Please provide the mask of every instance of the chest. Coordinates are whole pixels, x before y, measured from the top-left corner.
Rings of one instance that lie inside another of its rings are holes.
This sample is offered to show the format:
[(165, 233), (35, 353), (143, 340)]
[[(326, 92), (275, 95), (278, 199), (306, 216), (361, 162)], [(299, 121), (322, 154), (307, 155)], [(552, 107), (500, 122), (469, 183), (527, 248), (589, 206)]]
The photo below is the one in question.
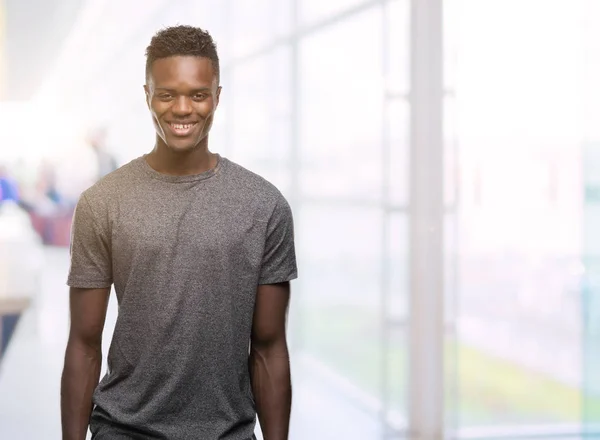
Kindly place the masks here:
[(150, 264), (154, 261), (168, 262), (174, 260), (184, 260), (204, 261), (217, 260), (224, 264), (236, 264), (251, 268), (260, 264), (265, 239), (266, 223), (257, 219), (257, 213), (250, 200), (222, 200), (202, 194), (190, 194), (184, 197), (157, 197), (150, 195), (145, 198), (120, 204), (114, 215), (112, 233), (113, 256), (123, 264), (136, 261)]

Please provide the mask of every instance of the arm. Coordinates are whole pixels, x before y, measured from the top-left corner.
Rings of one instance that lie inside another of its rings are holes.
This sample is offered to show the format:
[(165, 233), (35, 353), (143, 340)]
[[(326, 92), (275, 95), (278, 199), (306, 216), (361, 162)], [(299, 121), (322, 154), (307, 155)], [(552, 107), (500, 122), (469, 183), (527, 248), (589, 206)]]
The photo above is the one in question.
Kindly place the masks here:
[(264, 440), (287, 440), (288, 436), (292, 394), (289, 357), (286, 339), (286, 318), (289, 301), (290, 291), (289, 281), (284, 283), (259, 285), (257, 295), (253, 322), (249, 363), (253, 390), (258, 415), (263, 434)]
[(62, 434), (63, 440), (82, 440), (86, 438), (92, 407), (92, 395), (99, 382), (102, 358), (101, 343), (110, 289), (106, 288), (98, 289), (86, 289), (70, 288), (70, 304), (71, 322), (61, 383), (61, 408)]

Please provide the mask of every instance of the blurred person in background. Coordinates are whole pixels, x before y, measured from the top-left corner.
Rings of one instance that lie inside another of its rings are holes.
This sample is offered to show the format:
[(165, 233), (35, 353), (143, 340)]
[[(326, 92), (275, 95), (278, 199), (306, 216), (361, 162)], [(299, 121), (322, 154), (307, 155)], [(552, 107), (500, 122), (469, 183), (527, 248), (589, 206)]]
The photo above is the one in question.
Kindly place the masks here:
[(37, 187), (40, 197), (55, 205), (59, 205), (62, 203), (63, 199), (62, 195), (58, 192), (57, 183), (56, 170), (54, 165), (49, 162), (43, 162), (40, 167), (37, 184)]
[(99, 127), (90, 131), (87, 138), (88, 142), (95, 154), (97, 162), (97, 176), (98, 180), (114, 171), (118, 168), (117, 162), (115, 158), (107, 149), (106, 143), (107, 141), (107, 129), (104, 127)]
[[(290, 281), (297, 276), (292, 215), (289, 205), (278, 189), (261, 177), (209, 150), (208, 136), (220, 98), (219, 61), (214, 41), (206, 31), (186, 25), (163, 29), (154, 36), (146, 52), (146, 100), (157, 132), (154, 149), (106, 176), (82, 194), (74, 215), (69, 276), (71, 321), (61, 388), (63, 440), (84, 440), (89, 424), (94, 440), (135, 438), (251, 440), (254, 434), (257, 413), (265, 440), (283, 440), (288, 438), (291, 397), (290, 365), (286, 337), (286, 318), (290, 294)], [(101, 367), (101, 341), (110, 290), (114, 285), (120, 309), (109, 353), (107, 375), (99, 382)]]
[(54, 164), (48, 160), (44, 160), (39, 165), (33, 190), (26, 201), (27, 209), (29, 213), (34, 227), (42, 239), (43, 243), (49, 245), (56, 244), (56, 220), (66, 213), (68, 209), (65, 205), (65, 201), (57, 186), (56, 168)]
[(0, 164), (0, 202), (11, 201), (19, 204), (20, 199), (19, 195), (18, 184), (16, 180), (10, 175), (6, 166)]

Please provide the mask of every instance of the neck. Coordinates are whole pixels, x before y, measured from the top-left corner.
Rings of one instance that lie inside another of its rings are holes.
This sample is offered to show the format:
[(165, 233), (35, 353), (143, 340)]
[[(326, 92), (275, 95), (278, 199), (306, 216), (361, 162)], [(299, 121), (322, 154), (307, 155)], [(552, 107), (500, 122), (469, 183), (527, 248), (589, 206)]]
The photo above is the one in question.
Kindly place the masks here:
[(206, 138), (201, 144), (191, 150), (179, 152), (168, 148), (162, 141), (162, 139), (157, 140), (156, 144), (153, 150), (146, 158), (149, 165), (157, 171), (164, 174), (173, 175), (190, 175), (199, 174), (215, 167), (217, 162), (216, 155), (208, 150)]

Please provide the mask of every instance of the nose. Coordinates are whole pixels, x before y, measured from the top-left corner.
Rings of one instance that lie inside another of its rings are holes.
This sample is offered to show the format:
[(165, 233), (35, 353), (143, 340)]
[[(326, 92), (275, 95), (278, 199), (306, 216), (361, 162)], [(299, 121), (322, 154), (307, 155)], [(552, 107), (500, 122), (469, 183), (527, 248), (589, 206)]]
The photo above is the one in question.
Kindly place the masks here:
[(177, 115), (189, 115), (192, 111), (191, 98), (184, 96), (179, 96), (176, 100), (172, 108), (173, 113)]

